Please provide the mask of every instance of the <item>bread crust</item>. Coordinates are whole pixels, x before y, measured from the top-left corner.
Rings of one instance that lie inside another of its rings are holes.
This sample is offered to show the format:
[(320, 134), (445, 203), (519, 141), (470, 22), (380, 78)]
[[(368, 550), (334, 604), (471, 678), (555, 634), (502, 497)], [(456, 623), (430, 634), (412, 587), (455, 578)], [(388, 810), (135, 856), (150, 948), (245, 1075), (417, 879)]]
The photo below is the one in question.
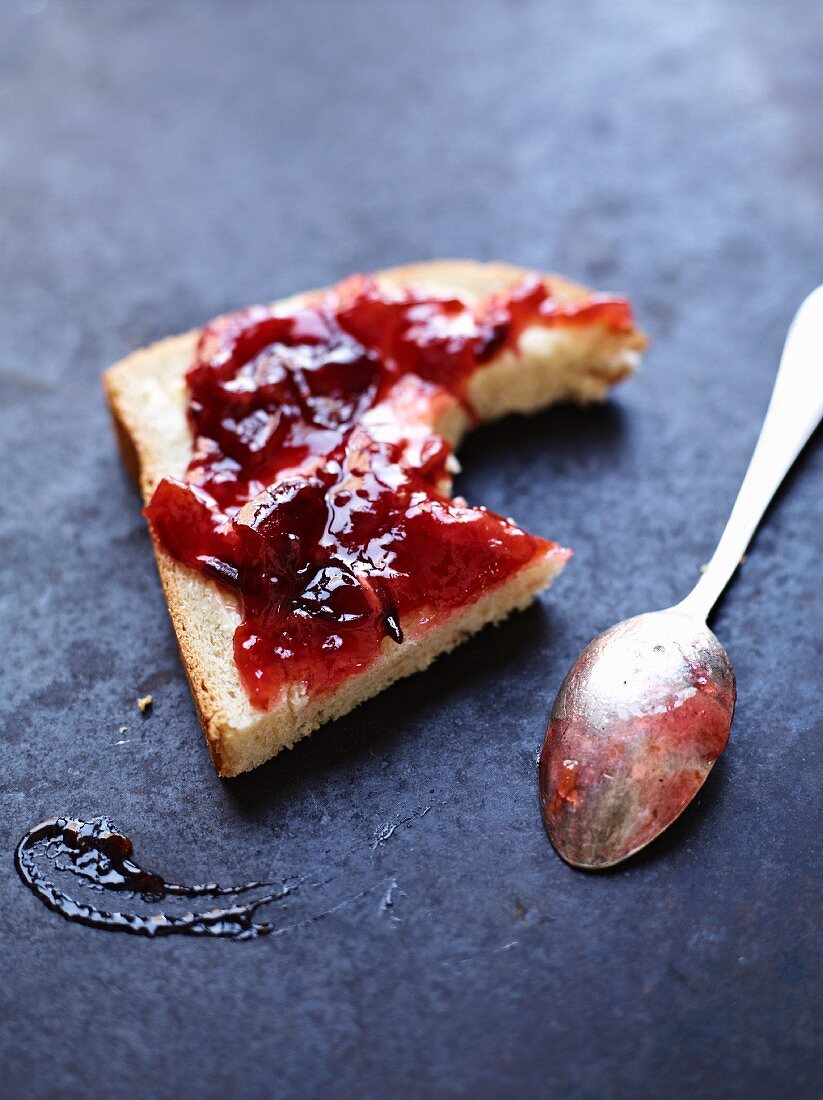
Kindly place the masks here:
[[(402, 624), (407, 639), (399, 646), (387, 639), (376, 663), (329, 695), (313, 699), (294, 684), (281, 705), (267, 713), (256, 710), (248, 700), (234, 661), (232, 639), (239, 615), (233, 601), (212, 582), (174, 561), (151, 533), (159, 572), (184, 666), (214, 764), (220, 776), (233, 776), (256, 766), (327, 721), (343, 715), (396, 680), (422, 668), (480, 628), (528, 604), (564, 566), (566, 552), (549, 553), (476, 602), (440, 623), (424, 610), (415, 622)], [(571, 326), (526, 331), (517, 356), (507, 352), (475, 373), (469, 384), (469, 399), (481, 419), (490, 420), (513, 412), (528, 413), (565, 398), (584, 403), (602, 400), (610, 385), (629, 375), (646, 340), (640, 332), (616, 333), (599, 326)], [(104, 372), (103, 382), (124, 464), (147, 503), (162, 476), (183, 477), (191, 452), (191, 438), (187, 424), (185, 374), (194, 357), (200, 330), (193, 330), (136, 351)], [(510, 265), (441, 260), (405, 265), (380, 272), (374, 277), (388, 287), (410, 287), (456, 294), (469, 299), (507, 288), (528, 272)], [(461, 407), (453, 407), (436, 427), (455, 447), (471, 423)], [(544, 275), (551, 292), (561, 301), (583, 300), (592, 292), (558, 276)], [(294, 305), (309, 302), (324, 291), (315, 289), (278, 303)]]

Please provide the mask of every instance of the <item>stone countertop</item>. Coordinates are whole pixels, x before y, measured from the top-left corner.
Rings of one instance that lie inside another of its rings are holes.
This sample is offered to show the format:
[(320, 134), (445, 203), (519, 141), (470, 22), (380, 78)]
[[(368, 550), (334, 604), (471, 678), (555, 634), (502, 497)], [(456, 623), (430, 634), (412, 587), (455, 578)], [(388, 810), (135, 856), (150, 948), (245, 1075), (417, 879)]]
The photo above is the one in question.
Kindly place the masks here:
[[(740, 697), (729, 748), (695, 805), (660, 843), (615, 874), (576, 874), (554, 856), (539, 819), (535, 762), (553, 695), (573, 657), (605, 625), (684, 595), (712, 550), (757, 438), (789, 319), (804, 295), (823, 279), (822, 5), (812, 2), (533, 2), (45, 3), (0, 6), (0, 418), (4, 503), (0, 514), (2, 647), (4, 979), (0, 991), (6, 1096), (180, 1096), (759, 1097), (820, 1095), (819, 884), (821, 451), (819, 434), (788, 481), (713, 623), (736, 667)], [(227, 310), (379, 267), (431, 256), (477, 257), (545, 267), (630, 295), (653, 342), (640, 374), (598, 410), (561, 409), (479, 430), (463, 449), (459, 492), (576, 548), (570, 568), (541, 603), (406, 681), (258, 771), (231, 782), (213, 775), (175, 647), (136, 494), (121, 469), (99, 387), (99, 372), (131, 349)], [(133, 839), (145, 865), (182, 880), (310, 875), (277, 916), (289, 933), (254, 943), (147, 941), (70, 926), (34, 901), (10, 866), (14, 843), (33, 822), (59, 813), (110, 814)], [(155, 707), (143, 719), (135, 699), (149, 692)]]

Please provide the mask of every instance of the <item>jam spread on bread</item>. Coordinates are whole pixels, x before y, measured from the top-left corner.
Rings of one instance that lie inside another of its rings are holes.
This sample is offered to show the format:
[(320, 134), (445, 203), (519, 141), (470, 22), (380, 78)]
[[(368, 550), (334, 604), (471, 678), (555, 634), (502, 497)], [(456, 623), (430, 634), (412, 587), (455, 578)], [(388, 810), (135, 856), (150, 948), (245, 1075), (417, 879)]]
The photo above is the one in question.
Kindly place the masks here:
[(172, 557), (236, 595), (241, 617), (234, 636), (235, 659), (252, 703), (266, 710), (280, 701), (288, 684), (315, 695), (376, 663), (385, 641), (402, 642), (404, 621), (423, 630), (468, 605), (542, 556), (566, 551), (483, 509), (451, 496), (451, 449), (435, 428), (451, 413), (472, 414), (468, 384), (473, 373), (508, 351), (516, 356), (520, 337), (527, 328), (598, 324), (619, 333), (632, 330), (632, 311), (624, 299), (595, 297), (572, 303), (557, 301), (539, 278), (524, 278), (506, 293), (488, 296), (475, 304), (405, 291), (389, 292), (359, 275), (305, 305), (252, 308), (219, 318), (204, 329), (187, 379), (193, 454), (184, 480), (162, 479), (146, 509), (154, 534)]

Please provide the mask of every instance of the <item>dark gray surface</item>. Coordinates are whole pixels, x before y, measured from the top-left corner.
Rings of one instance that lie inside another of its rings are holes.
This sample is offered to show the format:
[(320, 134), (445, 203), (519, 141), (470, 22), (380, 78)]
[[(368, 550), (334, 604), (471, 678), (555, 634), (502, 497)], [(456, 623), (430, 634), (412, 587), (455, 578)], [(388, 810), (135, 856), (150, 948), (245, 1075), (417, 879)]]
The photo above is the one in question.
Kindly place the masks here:
[[(739, 704), (730, 746), (700, 801), (663, 842), (617, 874), (573, 873), (553, 855), (538, 818), (535, 760), (552, 696), (569, 662), (592, 635), (615, 620), (683, 595), (712, 549), (759, 430), (788, 320), (804, 294), (823, 278), (822, 6), (815, 3), (419, 3), (169, 4), (4, 3), (0, 9), (0, 359), (2, 395), (2, 873), (4, 1093), (17, 1096), (541, 1096), (810, 1096), (820, 1088), (817, 924), (822, 458), (818, 437), (777, 504), (715, 622), (738, 671)], [(654, 342), (642, 373), (600, 411), (559, 411), (481, 431), (465, 448), (460, 491), (575, 547), (576, 557), (548, 599), (246, 778), (223, 783), (213, 775), (175, 649), (136, 496), (119, 467), (98, 385), (99, 371), (132, 348), (233, 307), (408, 259), (456, 255), (542, 265), (630, 294)], [(339, 873), (293, 898), (284, 925), (342, 907), (277, 939), (245, 944), (175, 940), (152, 943), (68, 925), (34, 901), (11, 871), (11, 848), (29, 824), (58, 812), (109, 813), (134, 837), (145, 864), (182, 879)], [(134, 699), (150, 690), (154, 714), (140, 721)], [(379, 844), (381, 829), (430, 806)], [(392, 878), (394, 907), (379, 909)]]

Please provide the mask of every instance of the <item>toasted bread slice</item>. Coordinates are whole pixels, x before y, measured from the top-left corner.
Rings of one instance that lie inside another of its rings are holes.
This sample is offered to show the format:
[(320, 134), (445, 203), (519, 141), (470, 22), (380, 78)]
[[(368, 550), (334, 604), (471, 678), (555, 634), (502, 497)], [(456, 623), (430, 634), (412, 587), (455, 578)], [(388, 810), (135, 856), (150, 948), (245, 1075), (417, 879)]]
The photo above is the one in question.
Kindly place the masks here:
[[(404, 640), (400, 645), (386, 638), (380, 655), (369, 669), (346, 680), (337, 690), (315, 698), (293, 684), (280, 706), (261, 712), (249, 702), (234, 660), (232, 639), (240, 614), (231, 596), (210, 581), (173, 560), (154, 539), (158, 567), (185, 668), (216, 769), (221, 776), (232, 776), (257, 766), (329, 720), (337, 718), (398, 679), (422, 668), (484, 626), (528, 605), (562, 568), (567, 554), (551, 550), (473, 603), (433, 626), (424, 611), (414, 622), (402, 622)], [(630, 374), (645, 340), (639, 331), (615, 332), (600, 324), (528, 329), (521, 338), (517, 356), (508, 351), (475, 372), (469, 383), (469, 401), (481, 420), (492, 420), (511, 413), (530, 413), (558, 401), (592, 402), (602, 400), (610, 386)], [(194, 359), (198, 330), (161, 341), (132, 354), (105, 372), (104, 384), (126, 466), (147, 502), (162, 476), (182, 478), (191, 457), (192, 441), (186, 417), (187, 390), (184, 375)], [(506, 289), (529, 272), (508, 265), (439, 260), (391, 269), (375, 276), (380, 285), (459, 297), (467, 301)], [(455, 447), (471, 422), (462, 406), (453, 406), (436, 428)], [(544, 276), (559, 301), (585, 300), (591, 292), (557, 277)], [(287, 300), (289, 305), (305, 304), (323, 292), (314, 291)]]

